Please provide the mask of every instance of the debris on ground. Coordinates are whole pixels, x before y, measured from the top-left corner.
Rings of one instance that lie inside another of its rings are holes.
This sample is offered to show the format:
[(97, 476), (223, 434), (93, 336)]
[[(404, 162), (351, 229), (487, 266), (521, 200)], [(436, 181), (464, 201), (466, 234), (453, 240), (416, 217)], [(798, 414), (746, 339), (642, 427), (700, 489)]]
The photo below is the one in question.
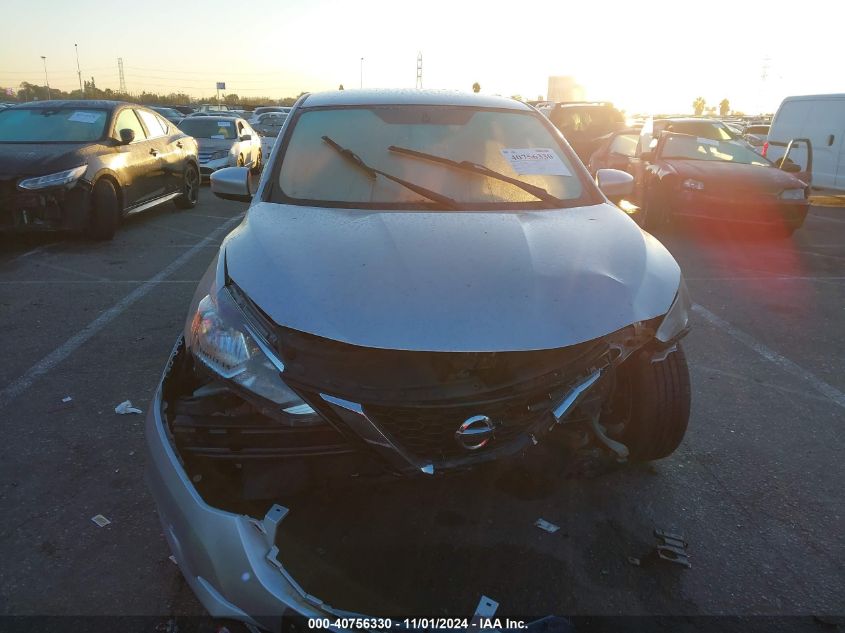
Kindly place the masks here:
[(142, 410), (139, 409), (133, 406), (130, 400), (125, 400), (116, 406), (114, 410), (116, 414), (143, 414)]
[(627, 561), (632, 565), (637, 566), (641, 566), (641, 559), (636, 557), (630, 556), (628, 558), (627, 556)]
[(687, 543), (682, 535), (672, 533), (659, 529), (654, 529), (654, 536), (658, 538), (658, 544), (653, 552), (659, 559), (689, 568), (692, 568), (687, 551)]
[(104, 527), (112, 522), (104, 516), (99, 514), (91, 518), (92, 521), (100, 527)]
[(170, 555), (168, 558), (173, 564), (178, 566), (178, 563), (174, 555)]
[(72, 401), (72, 397), (70, 396), (64, 396), (66, 397), (62, 398), (62, 403), (68, 403)]
[(537, 527), (551, 533), (557, 532), (560, 528), (560, 527), (545, 520), (540, 518), (533, 524)]

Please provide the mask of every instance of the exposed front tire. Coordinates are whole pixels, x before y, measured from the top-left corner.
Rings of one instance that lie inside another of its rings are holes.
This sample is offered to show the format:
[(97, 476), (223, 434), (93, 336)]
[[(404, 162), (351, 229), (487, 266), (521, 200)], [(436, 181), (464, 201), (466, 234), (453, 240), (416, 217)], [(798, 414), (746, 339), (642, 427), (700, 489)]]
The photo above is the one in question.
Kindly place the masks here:
[(639, 462), (660, 459), (673, 453), (682, 441), (688, 425), (691, 397), (689, 372), (683, 348), (678, 343), (676, 351), (671, 352), (663, 361), (652, 362), (653, 350), (645, 349), (625, 361), (617, 371), (616, 394), (613, 401), (611, 419), (602, 419), (611, 436), (628, 446), (630, 461)]
[(237, 158), (236, 165), (236, 166), (241, 167), (245, 166), (245, 160), (243, 154), (239, 154)]
[(183, 188), (182, 194), (174, 199), (174, 204), (181, 209), (190, 209), (195, 207), (198, 201), (200, 185), (199, 173), (196, 166), (192, 164), (188, 164), (185, 169)]
[(115, 184), (109, 179), (100, 179), (94, 186), (91, 196), (91, 203), (89, 223), (87, 232), (88, 236), (96, 240), (111, 240), (119, 226), (121, 215), (121, 208), (120, 201)]

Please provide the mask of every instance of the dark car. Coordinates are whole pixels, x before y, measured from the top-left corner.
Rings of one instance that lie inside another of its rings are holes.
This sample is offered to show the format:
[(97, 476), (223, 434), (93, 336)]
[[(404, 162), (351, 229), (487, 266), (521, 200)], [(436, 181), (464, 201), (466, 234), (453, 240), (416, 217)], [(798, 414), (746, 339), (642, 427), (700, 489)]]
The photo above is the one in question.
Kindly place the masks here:
[(172, 200), (179, 208), (192, 208), (198, 201), (199, 175), (196, 141), (150, 109), (125, 102), (84, 100), (36, 102), (18, 105), (0, 112), (0, 231), (58, 229), (84, 232), (96, 239), (112, 239), (122, 217)]
[(262, 136), (277, 137), (283, 126), (288, 114), (281, 112), (266, 112), (257, 116), (257, 121), (252, 127)]
[(802, 226), (808, 211), (809, 173), (786, 173), (798, 169), (790, 162), (781, 169), (743, 144), (730, 139), (716, 139), (665, 131), (653, 139), (650, 130), (644, 130), (627, 129), (607, 137), (590, 161), (590, 171), (608, 168), (625, 170), (634, 176), (635, 186), (630, 202), (641, 207), (647, 227), (654, 229), (681, 217), (777, 227), (791, 233)]
[(187, 115), (174, 108), (163, 106), (151, 106), (151, 109), (158, 113), (170, 122), (174, 124), (178, 124)]
[(600, 144), (603, 137), (624, 127), (625, 117), (611, 103), (603, 102), (562, 102), (555, 105), (548, 115), (549, 119), (562, 133), (582, 162), (586, 164), (594, 151)]
[(173, 110), (174, 109), (186, 116), (187, 116), (195, 112), (196, 108), (189, 106), (173, 106)]

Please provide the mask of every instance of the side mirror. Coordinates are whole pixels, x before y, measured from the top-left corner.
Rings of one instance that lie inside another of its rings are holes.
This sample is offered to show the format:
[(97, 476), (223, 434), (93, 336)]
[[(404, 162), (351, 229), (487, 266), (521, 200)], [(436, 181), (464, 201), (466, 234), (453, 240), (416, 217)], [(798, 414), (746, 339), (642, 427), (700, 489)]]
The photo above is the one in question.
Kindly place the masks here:
[(212, 192), (219, 198), (241, 202), (251, 202), (252, 198), (252, 193), (249, 186), (249, 169), (245, 167), (229, 167), (218, 170), (212, 173), (210, 177), (210, 184)]
[(127, 145), (133, 142), (135, 138), (135, 132), (131, 129), (125, 128), (118, 131), (122, 144)]
[(617, 202), (622, 198), (631, 194), (634, 188), (634, 179), (632, 175), (626, 172), (614, 169), (599, 169), (596, 174), (596, 183), (600, 190), (613, 202)]
[(250, 141), (252, 138), (253, 137), (249, 134), (245, 134), (240, 137), (240, 141)]

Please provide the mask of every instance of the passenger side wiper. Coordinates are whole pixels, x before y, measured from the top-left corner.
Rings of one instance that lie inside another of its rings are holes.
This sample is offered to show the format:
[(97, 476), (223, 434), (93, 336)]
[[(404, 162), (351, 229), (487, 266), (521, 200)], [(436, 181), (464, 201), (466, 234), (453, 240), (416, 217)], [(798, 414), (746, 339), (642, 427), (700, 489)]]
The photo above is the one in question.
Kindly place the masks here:
[(366, 173), (370, 178), (375, 179), (378, 174), (420, 195), (438, 203), (450, 209), (457, 210), (461, 209), (461, 205), (454, 199), (369, 166), (356, 154), (350, 150), (341, 146), (327, 136), (320, 137), (344, 158)]
[(564, 201), (551, 194), (544, 188), (527, 183), (490, 169), (486, 166), (468, 161), (457, 161), (427, 153), (391, 145), (387, 150), (446, 165), (455, 169), (482, 175), (511, 184), (546, 202), (552, 203), (552, 208), (564, 206)]

